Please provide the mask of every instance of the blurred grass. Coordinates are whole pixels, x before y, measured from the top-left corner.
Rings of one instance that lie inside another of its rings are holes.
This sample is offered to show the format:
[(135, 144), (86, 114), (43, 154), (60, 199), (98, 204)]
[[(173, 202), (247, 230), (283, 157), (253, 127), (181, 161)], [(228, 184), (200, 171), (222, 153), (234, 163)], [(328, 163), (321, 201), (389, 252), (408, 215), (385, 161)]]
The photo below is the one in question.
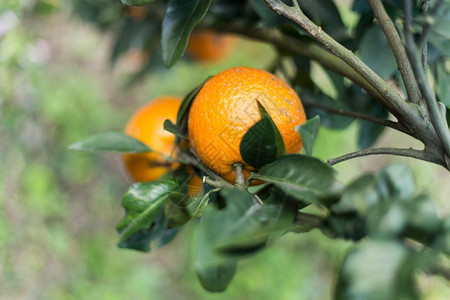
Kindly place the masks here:
[[(120, 201), (130, 182), (125, 173), (119, 155), (94, 155), (66, 151), (67, 145), (84, 137), (101, 132), (122, 129), (128, 117), (141, 105), (153, 97), (165, 94), (185, 94), (210, 75), (231, 66), (242, 65), (264, 68), (269, 65), (274, 54), (270, 47), (241, 40), (237, 51), (226, 61), (213, 65), (200, 65), (184, 60), (169, 70), (161, 69), (152, 73), (136, 86), (123, 88), (128, 75), (118, 67), (110, 73), (107, 52), (111, 43), (110, 37), (77, 20), (70, 18), (65, 10), (38, 16), (29, 13), (33, 1), (5, 1), (0, 6), (0, 23), (8, 13), (11, 27), (0, 39), (0, 299), (9, 299), (274, 299), (329, 299), (335, 278), (334, 273), (350, 243), (342, 241), (330, 241), (318, 232), (298, 235), (288, 234), (266, 250), (242, 262), (232, 284), (225, 293), (215, 295), (204, 291), (198, 282), (189, 261), (194, 222), (190, 223), (170, 245), (147, 254), (117, 248), (115, 226), (123, 213)], [(417, 175), (419, 186), (435, 195), (441, 212), (448, 213), (448, 205), (442, 201), (449, 194), (448, 175), (432, 165), (408, 161)], [(357, 149), (349, 134), (357, 129), (353, 127), (344, 132), (336, 132), (321, 128), (315, 146), (315, 155), (324, 159)], [(342, 180), (351, 179), (362, 171), (379, 169), (390, 160), (386, 157), (372, 161), (358, 160), (337, 166)], [(446, 287), (444, 280), (426, 278), (423, 285), (429, 299), (441, 299)], [(393, 137), (387, 133), (379, 143), (391, 142)]]

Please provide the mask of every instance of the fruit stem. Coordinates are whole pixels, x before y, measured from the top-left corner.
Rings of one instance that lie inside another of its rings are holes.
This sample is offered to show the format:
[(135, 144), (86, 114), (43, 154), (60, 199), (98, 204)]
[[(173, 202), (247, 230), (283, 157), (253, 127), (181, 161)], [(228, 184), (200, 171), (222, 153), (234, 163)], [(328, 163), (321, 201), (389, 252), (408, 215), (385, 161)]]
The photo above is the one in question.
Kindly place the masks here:
[(234, 163), (233, 166), (234, 172), (235, 170), (235, 175), (236, 179), (235, 180), (235, 184), (238, 188), (243, 189), (245, 189), (245, 177), (243, 171), (243, 164), (241, 163)]
[(208, 175), (212, 181), (219, 182), (220, 182), (221, 186), (222, 187), (229, 188), (233, 188), (233, 185), (224, 180), (223, 178), (216, 174), (207, 167), (197, 159), (189, 154), (183, 151), (180, 151), (178, 159), (183, 163), (192, 165), (197, 168), (204, 172), (204, 173)]

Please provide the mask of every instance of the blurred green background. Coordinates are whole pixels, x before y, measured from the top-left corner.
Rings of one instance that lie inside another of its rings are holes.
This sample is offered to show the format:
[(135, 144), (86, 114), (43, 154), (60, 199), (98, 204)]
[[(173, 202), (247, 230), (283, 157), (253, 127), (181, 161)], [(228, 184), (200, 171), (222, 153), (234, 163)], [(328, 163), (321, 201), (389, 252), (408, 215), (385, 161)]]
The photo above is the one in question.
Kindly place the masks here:
[[(2, 0), (0, 6), (0, 299), (304, 299), (330, 299), (335, 279), (335, 272), (351, 242), (329, 240), (317, 231), (301, 235), (288, 234), (272, 246), (253, 257), (242, 261), (237, 275), (225, 293), (214, 295), (203, 290), (197, 280), (189, 260), (191, 245), (192, 231), (189, 225), (169, 245), (146, 254), (117, 248), (116, 224), (124, 213), (120, 205), (121, 198), (131, 182), (124, 170), (120, 155), (95, 155), (66, 151), (68, 144), (91, 135), (111, 130), (122, 131), (127, 120), (137, 108), (153, 97), (166, 94), (184, 95), (210, 75), (232, 66), (268, 67), (275, 55), (269, 46), (240, 39), (236, 52), (220, 63), (205, 65), (183, 60), (170, 69), (154, 69), (136, 85), (126, 86), (127, 81), (137, 66), (132, 56), (122, 58), (113, 69), (109, 63), (112, 36), (73, 16), (71, 12), (72, 2), (67, 0)], [(394, 159), (409, 164), (414, 171), (419, 189), (435, 196), (438, 214), (449, 215), (450, 175), (439, 167), (409, 159)], [(342, 131), (333, 131), (321, 128), (315, 146), (315, 155), (323, 159), (334, 157), (358, 149), (354, 140), (355, 127)], [(378, 170), (391, 161), (392, 157), (381, 156), (350, 161), (336, 166), (341, 180), (347, 181), (366, 171)], [(421, 288), (426, 299), (448, 299), (449, 287), (444, 279), (418, 274)], [(418, 145), (399, 133), (386, 131), (376, 145)], [(317, 82), (326, 85), (326, 79)]]

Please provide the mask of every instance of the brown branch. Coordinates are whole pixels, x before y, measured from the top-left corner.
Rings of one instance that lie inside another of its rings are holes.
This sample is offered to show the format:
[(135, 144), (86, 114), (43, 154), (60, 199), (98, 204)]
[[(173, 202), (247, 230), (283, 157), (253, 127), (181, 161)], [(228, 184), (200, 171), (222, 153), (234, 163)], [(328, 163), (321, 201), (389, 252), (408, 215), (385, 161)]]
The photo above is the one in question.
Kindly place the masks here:
[(376, 97), (397, 119), (408, 131), (410, 135), (420, 140), (426, 145), (427, 151), (427, 157), (433, 156), (433, 161), (438, 161), (443, 166), (449, 169), (442, 154), (442, 146), (439, 138), (430, 123), (422, 107), (416, 104), (405, 101), (399, 94), (354, 54), (336, 41), (310, 20), (303, 12), (297, 3), (293, 8), (278, 0), (264, 0), (269, 7), (278, 14), (282, 15), (295, 22), (326, 48), (332, 52), (349, 66), (374, 88), (381, 97)]
[(364, 120), (377, 124), (387, 127), (389, 127), (407, 134), (406, 130), (401, 127), (399, 123), (389, 120), (377, 118), (372, 116), (357, 112), (349, 111), (341, 109), (335, 109), (322, 104), (305, 101), (302, 100), (302, 105), (312, 107), (325, 111), (329, 113), (341, 115)]
[(328, 164), (331, 166), (344, 161), (359, 157), (373, 155), (393, 155), (400, 156), (409, 157), (429, 162), (437, 164), (442, 166), (444, 163), (433, 155), (425, 151), (408, 148), (372, 148), (370, 149), (366, 149), (346, 154), (339, 157), (328, 160)]
[(322, 47), (312, 42), (302, 41), (294, 37), (284, 34), (278, 30), (266, 28), (253, 28), (244, 26), (237, 24), (229, 24), (223, 27), (213, 28), (216, 30), (239, 34), (252, 39), (269, 43), (273, 45), (280, 50), (296, 55), (308, 58), (318, 63), (325, 68), (343, 76), (349, 79), (361, 87), (373, 96), (381, 101), (382, 95), (376, 90), (361, 76), (345, 63), (345, 62)]
[(392, 21), (388, 15), (381, 1), (382, 0), (369, 0), (371, 6), (375, 16), (379, 23), (389, 43), (394, 55), (407, 92), (408, 100), (416, 104), (420, 102), (421, 96), (414, 77), (412, 69), (400, 37)]

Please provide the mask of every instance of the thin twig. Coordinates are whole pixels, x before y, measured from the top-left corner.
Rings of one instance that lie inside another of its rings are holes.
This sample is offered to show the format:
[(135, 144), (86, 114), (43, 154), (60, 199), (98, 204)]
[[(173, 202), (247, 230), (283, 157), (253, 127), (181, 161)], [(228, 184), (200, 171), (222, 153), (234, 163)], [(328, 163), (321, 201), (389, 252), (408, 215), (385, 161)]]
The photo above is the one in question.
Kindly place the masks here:
[(442, 165), (442, 161), (439, 160), (434, 156), (424, 151), (410, 148), (372, 148), (370, 149), (366, 149), (346, 154), (339, 157), (328, 160), (328, 165), (332, 166), (338, 163), (351, 159), (364, 156), (373, 155), (393, 155), (400, 156), (409, 157), (437, 164)]
[(202, 182), (207, 184), (213, 187), (218, 188), (222, 188), (227, 187), (222, 183), (224, 182), (220, 181), (214, 180), (207, 176), (204, 176), (202, 180)]
[(433, 19), (439, 10), (439, 9), (443, 2), (443, 0), (437, 0), (430, 12), (426, 15), (425, 20), (425, 25), (424, 25), (422, 30), (422, 34), (418, 43), (418, 45), (419, 49), (423, 49), (426, 45), (428, 42), (428, 37), (431, 30), (431, 27), (433, 23)]
[(260, 206), (264, 204), (260, 197), (256, 194), (253, 194), (252, 196), (254, 200), (255, 204), (261, 205)]
[(434, 130), (428, 126), (428, 122), (422, 114), (422, 110), (418, 105), (414, 105), (403, 100), (401, 96), (372, 70), (355, 55), (349, 50), (336, 41), (315, 24), (304, 14), (300, 8), (287, 6), (279, 0), (264, 0), (269, 7), (274, 11), (292, 20), (305, 30), (316, 40), (332, 52), (349, 66), (376, 90), (380, 97), (376, 97), (402, 124), (406, 128), (410, 131), (410, 135), (420, 140), (429, 147), (438, 148), (440, 144)]
[(215, 173), (207, 167), (197, 159), (186, 152), (180, 151), (179, 156), (179, 158), (183, 163), (190, 164), (196, 167), (201, 170), (211, 178), (215, 181), (220, 182), (222, 182), (221, 183), (223, 187), (231, 188), (234, 186), (233, 185), (229, 183), (221, 177)]
[[(427, 36), (426, 36), (426, 40), (424, 40), (424, 44), (422, 48), (422, 66), (425, 72), (429, 71), (428, 70), (428, 47)], [(424, 0), (422, 6), (422, 11), (425, 17), (426, 17), (429, 7), (430, 1), (428, 0)], [(424, 36), (425, 35), (424, 30), (425, 32), (425, 25), (422, 30), (422, 36)]]
[(375, 16), (379, 23), (389, 43), (396, 60), (397, 64), (405, 86), (409, 101), (416, 103), (420, 103), (420, 93), (415, 80), (406, 52), (399, 35), (392, 21), (386, 11), (381, 1), (382, 0), (369, 0), (371, 6)]
[(364, 120), (377, 124), (387, 127), (389, 127), (407, 134), (409, 133), (401, 127), (399, 123), (389, 120), (377, 118), (369, 115), (357, 112), (349, 111), (341, 109), (335, 109), (325, 105), (319, 103), (315, 103), (302, 100), (302, 104), (307, 107), (312, 107), (334, 114), (341, 115)]
[(365, 79), (338, 57), (325, 49), (312, 42), (303, 41), (291, 36), (284, 34), (277, 29), (263, 28), (254, 28), (237, 24), (228, 24), (223, 27), (214, 27), (214, 29), (221, 31), (239, 34), (252, 39), (272, 44), (280, 50), (296, 55), (308, 58), (315, 61), (325, 68), (343, 76), (349, 79), (353, 82), (361, 87), (380, 101), (382, 101), (382, 95), (369, 84), (366, 79)]
[[(432, 91), (427, 79), (426, 75), (423, 69), (420, 65), (416, 46), (415, 46), (411, 30), (412, 14), (412, 4), (410, 0), (404, 0), (405, 27), (406, 49), (414, 74), (426, 104), (430, 116), (430, 120), (436, 132), (443, 147), (447, 157), (450, 157), (450, 138), (447, 124), (445, 119), (443, 119), (440, 113), (434, 92)], [(448, 164), (446, 168), (450, 168)]]

